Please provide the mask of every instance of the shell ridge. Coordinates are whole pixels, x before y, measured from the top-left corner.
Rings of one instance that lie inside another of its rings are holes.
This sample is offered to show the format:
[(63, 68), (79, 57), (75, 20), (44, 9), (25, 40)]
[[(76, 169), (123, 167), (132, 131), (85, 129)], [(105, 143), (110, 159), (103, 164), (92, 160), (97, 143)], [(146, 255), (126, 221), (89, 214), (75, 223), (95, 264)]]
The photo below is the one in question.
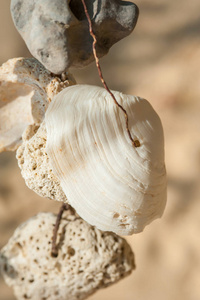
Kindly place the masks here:
[[(124, 117), (107, 92), (102, 88), (85, 85), (79, 85), (68, 88), (59, 94), (56, 99), (57, 103), (52, 103), (51, 112), (47, 117), (51, 125), (48, 130), (55, 135), (57, 130), (52, 129), (52, 125), (61, 127), (57, 138), (49, 134), (48, 138), (52, 139), (50, 145), (54, 152), (53, 160), (59, 160), (59, 162), (53, 162), (55, 168), (61, 168), (60, 173), (61, 185), (71, 204), (81, 217), (102, 230), (111, 231), (125, 235), (141, 231), (152, 220), (161, 215), (165, 201), (166, 187), (163, 148), (163, 134), (160, 121), (155, 112), (145, 99), (141, 100), (137, 97), (115, 92), (119, 103), (123, 103), (127, 109), (130, 122), (131, 133), (141, 141), (141, 146), (135, 149), (129, 143), (124, 122)], [(60, 141), (63, 145), (63, 151), (56, 153)]]
[[(67, 179), (65, 177), (65, 185), (63, 183), (62, 186), (65, 191), (67, 196), (69, 194), (68, 191), (68, 190), (65, 186), (66, 185), (67, 187), (66, 181), (67, 183)], [(70, 203), (71, 202), (73, 204), (70, 197), (68, 197)], [(80, 186), (78, 186), (78, 192), (80, 190)], [(81, 196), (81, 191), (79, 193)], [(65, 136), (67, 136), (66, 133)], [(73, 145), (70, 146), (73, 147)], [(80, 148), (78, 147), (77, 147), (78, 149)], [(76, 138), (75, 141), (77, 140)], [(76, 130), (75, 131), (76, 133)]]

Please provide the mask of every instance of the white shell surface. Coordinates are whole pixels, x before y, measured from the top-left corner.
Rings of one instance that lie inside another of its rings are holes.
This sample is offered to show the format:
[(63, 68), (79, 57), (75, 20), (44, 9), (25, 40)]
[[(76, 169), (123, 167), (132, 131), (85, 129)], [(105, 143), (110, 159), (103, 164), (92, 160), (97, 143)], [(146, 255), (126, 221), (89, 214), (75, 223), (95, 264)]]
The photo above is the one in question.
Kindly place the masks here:
[(141, 232), (148, 223), (161, 216), (164, 210), (166, 201), (166, 173), (164, 161), (164, 142), (163, 131), (160, 119), (147, 100), (137, 97), (123, 94), (119, 92), (113, 92), (117, 100), (127, 111), (129, 118), (129, 127), (133, 138), (140, 141), (140, 147), (133, 147), (126, 130), (124, 113), (118, 108), (109, 94), (104, 88), (86, 85), (76, 85), (65, 89), (54, 98), (47, 110), (45, 119), (47, 131), (47, 151), (54, 173), (58, 178), (70, 204), (74, 207), (79, 215), (89, 223), (102, 230), (114, 232), (118, 234), (125, 235)]

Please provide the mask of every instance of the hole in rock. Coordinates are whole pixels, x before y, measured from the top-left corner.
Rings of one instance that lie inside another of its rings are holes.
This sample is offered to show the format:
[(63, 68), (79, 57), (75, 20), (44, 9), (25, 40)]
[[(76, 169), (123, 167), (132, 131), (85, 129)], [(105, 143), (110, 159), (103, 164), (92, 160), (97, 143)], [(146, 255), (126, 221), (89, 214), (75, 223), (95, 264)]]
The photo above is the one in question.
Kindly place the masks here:
[(35, 162), (32, 166), (32, 169), (33, 171), (37, 169), (37, 164)]
[(43, 275), (48, 275), (48, 272), (43, 272)]
[(109, 274), (108, 273), (104, 273), (104, 277), (108, 279), (110, 279), (111, 278)]
[(18, 242), (17, 241), (16, 246), (21, 249), (22, 247), (21, 243)]
[(75, 249), (71, 247), (68, 247), (67, 253), (71, 256), (74, 256), (75, 254)]
[(58, 262), (56, 262), (55, 267), (60, 273), (61, 271), (62, 267), (60, 263)]

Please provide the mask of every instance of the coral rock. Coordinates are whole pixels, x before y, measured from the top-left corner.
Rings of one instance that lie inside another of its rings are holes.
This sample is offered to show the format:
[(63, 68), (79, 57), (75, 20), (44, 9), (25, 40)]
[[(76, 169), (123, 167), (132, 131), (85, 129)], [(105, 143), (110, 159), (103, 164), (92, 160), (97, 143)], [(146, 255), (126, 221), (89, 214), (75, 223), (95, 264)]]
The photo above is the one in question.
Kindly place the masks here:
[(66, 78), (63, 80), (52, 74), (42, 66), (43, 65), (33, 58), (15, 58), (9, 60), (0, 67), (0, 152), (10, 150), (16, 150), (20, 143), (22, 134), (28, 125), (35, 124), (37, 125), (41, 123), (44, 117), (45, 112), (52, 97), (62, 90), (63, 88), (76, 83), (71, 75), (65, 74)]
[(102, 232), (83, 221), (82, 219), (71, 216), (62, 219), (58, 234), (59, 253), (57, 257), (51, 257), (52, 232), (56, 220), (56, 216), (50, 213), (40, 213), (17, 228), (13, 236), (2, 250), (0, 256), (0, 267), (6, 282), (13, 290), (18, 300), (26, 299), (37, 300), (41, 299), (56, 300), (69, 300), (84, 299), (93, 293), (98, 289), (106, 287), (116, 282), (125, 276), (131, 273), (134, 268), (134, 256), (130, 247), (124, 239), (112, 233)]
[(46, 152), (46, 131), (45, 122), (43, 122), (39, 128), (37, 127), (29, 126), (23, 135), (23, 141), (22, 145), (18, 149), (16, 155), (18, 162), (18, 164), (21, 170), (22, 176), (25, 180), (27, 186), (32, 190), (41, 196), (60, 201), (67, 202), (67, 199), (60, 185), (60, 182), (54, 174), (50, 163), (49, 158)]
[[(14, 22), (17, 29), (25, 41), (32, 55), (40, 61), (47, 69), (56, 74), (60, 74), (70, 67), (81, 67), (86, 65), (94, 60), (92, 49), (93, 40), (89, 33), (88, 24), (81, 0), (58, 0), (54, 1), (50, 0), (11, 0), (11, 11)], [(138, 16), (138, 8), (134, 3), (115, 0), (103, 0), (99, 1), (95, 0), (85, 0), (92, 23), (93, 29), (97, 38), (97, 52), (99, 57), (105, 55), (113, 44), (130, 34), (133, 30), (136, 24)]]

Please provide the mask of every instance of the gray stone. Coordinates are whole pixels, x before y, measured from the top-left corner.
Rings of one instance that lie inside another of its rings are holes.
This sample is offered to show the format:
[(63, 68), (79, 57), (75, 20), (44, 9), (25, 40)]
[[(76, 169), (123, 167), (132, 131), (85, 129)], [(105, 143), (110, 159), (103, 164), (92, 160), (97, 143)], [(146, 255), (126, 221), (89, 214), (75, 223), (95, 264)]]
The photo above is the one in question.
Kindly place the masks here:
[[(89, 33), (88, 23), (81, 0), (39, 0), (11, 0), (11, 11), (14, 22), (17, 29), (25, 41), (32, 55), (40, 61), (47, 69), (56, 74), (59, 74), (65, 71), (70, 67), (82, 67), (88, 64), (94, 60), (92, 49), (93, 40)], [(139, 12), (137, 6), (133, 3), (125, 1), (115, 0), (85, 0), (92, 23), (97, 39), (97, 53), (99, 57), (105, 56), (109, 50), (111, 46), (132, 32), (136, 24)]]

